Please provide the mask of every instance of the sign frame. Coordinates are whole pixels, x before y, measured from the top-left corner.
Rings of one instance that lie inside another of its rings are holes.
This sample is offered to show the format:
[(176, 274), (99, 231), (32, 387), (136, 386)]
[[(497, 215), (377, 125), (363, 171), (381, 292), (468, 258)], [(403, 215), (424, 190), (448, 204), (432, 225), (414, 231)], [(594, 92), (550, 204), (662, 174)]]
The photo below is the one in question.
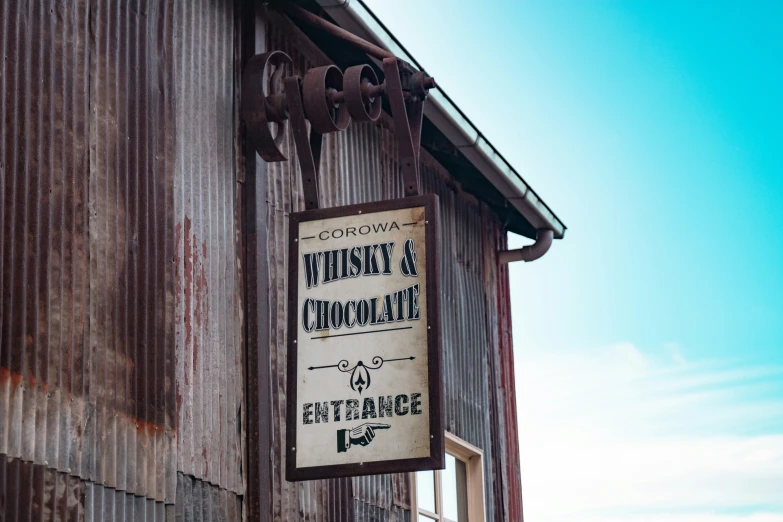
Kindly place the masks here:
[[(289, 214), (288, 249), (287, 344), (286, 465), (286, 481), (297, 481), (438, 469), (445, 469), (445, 443), (443, 401), (443, 387), (440, 303), (440, 246), (439, 199), (435, 193), (404, 198), (322, 209), (307, 210)], [(407, 458), (391, 460), (304, 467), (296, 468), (297, 417), (298, 349), (296, 342), (298, 333), (299, 249), (298, 239), (300, 223), (317, 220), (403, 209), (424, 206), (426, 230), (425, 240), (426, 252), (426, 279), (428, 332), (427, 337), (430, 453), (428, 457)]]

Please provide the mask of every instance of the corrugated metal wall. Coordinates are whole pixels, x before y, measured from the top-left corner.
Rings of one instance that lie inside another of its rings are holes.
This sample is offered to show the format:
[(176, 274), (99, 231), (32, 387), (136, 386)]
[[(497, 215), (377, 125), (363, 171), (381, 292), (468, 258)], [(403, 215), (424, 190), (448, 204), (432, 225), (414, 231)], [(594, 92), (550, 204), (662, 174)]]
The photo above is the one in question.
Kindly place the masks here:
[(84, 481), (72, 475), (26, 461), (0, 456), (0, 490), (7, 492), (0, 510), (0, 520), (10, 522), (44, 521), (93, 522), (115, 521), (122, 522), (160, 522), (171, 519), (174, 513), (171, 506), (143, 497)]
[(497, 265), (494, 251), (507, 249), (507, 234), (497, 226), (496, 220), (487, 218), (491, 215), (485, 212), (484, 235), (487, 244), (494, 244), (494, 248), (485, 248), (485, 287), (496, 289), (494, 299), (489, 294), (486, 305), (488, 344), (490, 348), (489, 366), (491, 439), (496, 469), (492, 479), (493, 500), (495, 513), (503, 514), (503, 520), (522, 521), (523, 517), (515, 383), (513, 345), (511, 326), (511, 310), (508, 265)]
[[(26, 480), (43, 481), (47, 502), (69, 506), (67, 520), (132, 520), (133, 513), (160, 518), (189, 480), (213, 484), (190, 488), (189, 501), (209, 499), (225, 504), (214, 512), (234, 512), (242, 490), (242, 306), (235, 245), (234, 132), (234, 0), (124, 0), (26, 1), (0, 2), (0, 193), (0, 463), (3, 479), (0, 490), (0, 520), (27, 520), (8, 506), (25, 509)], [(49, 490), (61, 483), (70, 489), (66, 499)], [(63, 519), (51, 510), (43, 519)]]
[[(507, 520), (523, 520), (523, 508), (516, 396), (516, 387), (513, 343), (508, 265), (501, 265), (496, 276), (497, 297), (496, 301), (498, 322), (498, 348), (493, 375), (500, 375), (494, 382), (493, 390), (498, 404), (493, 410), (492, 428), (505, 431), (505, 436), (498, 436), (497, 451), (501, 456), (500, 464), (505, 472), (501, 475), (505, 478), (501, 493), (496, 490), (496, 501), (502, 501), (502, 508)], [(498, 249), (507, 249), (507, 233), (496, 229), (495, 240)]]
[(234, 17), (232, 0), (181, 0), (174, 4), (174, 77), (177, 138), (174, 155), (174, 191), (176, 288), (175, 293), (176, 397), (178, 408), (178, 441), (177, 470), (234, 492), (243, 493), (242, 471), (241, 410), (243, 400), (243, 370), (241, 281), (237, 274), (237, 254), (235, 245), (234, 68)]
[[(468, 194), (460, 192), (443, 168), (425, 168), (422, 173), (425, 191), (437, 193), (440, 199), (441, 221), (441, 291), (445, 429), (483, 450), (487, 520), (495, 520), (492, 482), (498, 471), (491, 441), (490, 412), (489, 357), (492, 347), (490, 333), (497, 319), (487, 314), (487, 301), (493, 299), (495, 288), (485, 285), (485, 254), (487, 247), (491, 257), (495, 258), (494, 243), (487, 241), (483, 226), (483, 216), (489, 211)], [(496, 228), (500, 225), (487, 216), (489, 222)]]
[(173, 343), (172, 310), (167, 304), (167, 281), (173, 281), (172, 250), (171, 173), (168, 145), (173, 135), (171, 106), (164, 97), (172, 78), (157, 63), (171, 44), (171, 30), (165, 27), (166, 4), (139, 9), (84, 1), (70, 2), (3, 2), (3, 135), (3, 279), (2, 366), (6, 370), (0, 392), (3, 408), (0, 452), (97, 483), (163, 501), (174, 489), (174, 473), (164, 473), (176, 453), (172, 369), (164, 354)]
[(228, 490), (212, 485), (207, 482), (179, 473), (177, 483), (177, 501), (175, 509), (175, 517), (168, 517), (167, 522), (184, 522), (188, 521), (201, 522), (239, 522), (243, 520), (242, 513), (242, 499)]
[[(243, 308), (239, 267), (235, 173), (234, 12), (232, 0), (93, 0), (20, 2), (0, 4), (0, 175), (0, 520), (237, 520), (243, 491)], [(443, 230), (442, 289), (447, 428), (485, 451), (488, 520), (511, 520), (504, 478), (518, 469), (509, 424), (490, 427), (514, 410), (501, 396), (509, 391), (507, 319), (498, 319), (498, 275), (493, 267), (495, 247), (503, 240), (502, 227), (487, 209), (461, 190), (438, 163), (422, 152), (423, 190), (440, 194)], [(267, 165), (266, 192), (269, 332), (272, 373), (272, 498), (274, 519), (410, 521), (409, 476), (389, 475), (293, 484), (284, 481), (285, 327), (286, 214), (304, 208), (296, 161)], [(322, 207), (400, 197), (403, 193), (395, 139), (388, 119), (356, 126), (325, 139), (321, 169)], [(269, 48), (286, 50), (295, 60), (297, 72), (329, 61), (280, 17), (267, 30)]]
[[(511, 520), (495, 506), (494, 476), (505, 472), (495, 460), (491, 429), (490, 355), (497, 351), (498, 328), (497, 305), (496, 237), (504, 235), (503, 228), (488, 208), (460, 189), (445, 169), (423, 150), (421, 163), (423, 192), (436, 192), (440, 197), (442, 233), (441, 279), (446, 425), (449, 431), (484, 450), (485, 463), (487, 520)], [(292, 140), (289, 135), (284, 147), (291, 161), (266, 164), (269, 277), (271, 374), (274, 424), (272, 494), (273, 520), (355, 521), (411, 521), (409, 475), (384, 475), (354, 478), (349, 481), (313, 481), (294, 484), (284, 481), (285, 457), (281, 447), (285, 440), (286, 316), (287, 214), (304, 208), (300, 178)], [(384, 117), (376, 123), (353, 124), (344, 132), (325, 136), (320, 167), (320, 205), (326, 207), (401, 197), (403, 193), (396, 141), (389, 118)], [(298, 29), (284, 19), (268, 14), (266, 49), (283, 50), (293, 58), (295, 74), (303, 75), (306, 69), (330, 62)], [(344, 513), (344, 495), (353, 496), (353, 513)]]

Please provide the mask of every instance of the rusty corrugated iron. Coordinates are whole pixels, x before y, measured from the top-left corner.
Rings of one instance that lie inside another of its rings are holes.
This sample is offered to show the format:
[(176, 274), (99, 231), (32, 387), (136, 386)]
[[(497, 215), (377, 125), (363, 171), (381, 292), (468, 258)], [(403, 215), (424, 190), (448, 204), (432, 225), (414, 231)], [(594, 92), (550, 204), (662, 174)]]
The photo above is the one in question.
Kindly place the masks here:
[(234, 80), (234, 1), (189, 3), (181, 0), (174, 5), (173, 17), (176, 21), (173, 68), (176, 139), (173, 151), (173, 205), (175, 240), (174, 261), (175, 271), (174, 333), (178, 427), (176, 470), (236, 493), (243, 492), (242, 467), (241, 414), (244, 392), (243, 371), (241, 280), (237, 272), (239, 255), (235, 243)]
[[(0, 457), (81, 486), (85, 509), (77, 520), (121, 520), (120, 511), (105, 511), (107, 502), (116, 507), (122, 496), (156, 506), (147, 516), (176, 501), (177, 470), (215, 485), (236, 503), (243, 490), (241, 421), (243, 398), (242, 304), (235, 243), (234, 108), (234, 2), (142, 1), (3, 1), (0, 9), (0, 111), (0, 295)], [(0, 488), (6, 503), (21, 502), (27, 493), (5, 481)]]
[[(508, 264), (500, 264), (498, 268), (497, 283), (497, 297), (499, 349), (499, 357), (496, 361), (500, 369), (499, 385), (494, 391), (502, 408), (498, 410), (497, 418), (503, 418), (506, 436), (501, 438), (499, 451), (503, 453), (504, 476), (505, 482), (503, 490), (505, 520), (522, 522), (523, 517), (520, 456), (516, 398), (516, 386), (512, 331), (511, 309)], [(495, 241), (498, 251), (507, 249), (507, 234), (503, 231), (497, 230), (495, 234)]]
[[(0, 165), (2, 198), (0, 256), (0, 490), (10, 521), (52, 512), (26, 506), (63, 506), (68, 520), (118, 520), (215, 517), (235, 520), (243, 487), (241, 408), (243, 403), (242, 304), (236, 242), (238, 189), (234, 184), (234, 2), (128, 1), (4, 2), (0, 8), (0, 47), (7, 58), (0, 66)], [(487, 231), (502, 235), (502, 227), (427, 154), (422, 153), (422, 185), (440, 195), (444, 231), (443, 318), (457, 328), (444, 343), (447, 373), (446, 418), (452, 432), (485, 450), (489, 514), (505, 505), (490, 502), (492, 478), (517, 471), (510, 423), (490, 442), (491, 385), (477, 367), (485, 367), (493, 342), (493, 313), (488, 303), (496, 298), (488, 272)], [(285, 246), (287, 213), (304, 207), (296, 161), (268, 166), (266, 184), (268, 295), (272, 390), (272, 497), (274, 520), (410, 520), (409, 476), (393, 475), (293, 484), (282, 479), (285, 393)], [(321, 167), (322, 207), (400, 197), (403, 187), (395, 137), (388, 116), (378, 122), (351, 126), (347, 132), (325, 137)], [(329, 60), (281, 17), (268, 28), (268, 47), (285, 49), (293, 57), (298, 73)], [(513, 375), (505, 365), (498, 381), (502, 390), (513, 390)], [(38, 483), (44, 483), (42, 502), (35, 501)], [(508, 454), (504, 469), (495, 454)], [(513, 404), (504, 402), (503, 411), (513, 413)]]
[(177, 503), (168, 517), (167, 522), (191, 521), (238, 522), (242, 521), (242, 498), (232, 492), (212, 485), (206, 482), (178, 472), (177, 477)]
[[(485, 214), (484, 224), (485, 258), (484, 284), (487, 291), (486, 311), (488, 319), (489, 372), (488, 370), (489, 386), (491, 441), (496, 463), (495, 472), (487, 485), (492, 491), (493, 510), (500, 520), (519, 520), (509, 518), (509, 501), (513, 494), (508, 487), (515, 481), (504, 472), (508, 469), (509, 449), (511, 441), (507, 440), (509, 423), (505, 406), (509, 399), (503, 386), (503, 379), (507, 373), (504, 364), (502, 351), (507, 347), (502, 346), (504, 337), (510, 339), (509, 309), (504, 307), (511, 304), (503, 302), (503, 298), (508, 296), (508, 287), (507, 272), (504, 275), (505, 265), (499, 265), (496, 253), (505, 242), (505, 233), (499, 233), (496, 224)], [(514, 422), (516, 414), (514, 409), (512, 413)]]
[(132, 7), (82, 1), (70, 2), (2, 2), (3, 89), (2, 116), (3, 219), (2, 230), (2, 354), (0, 358), (0, 453), (104, 485), (163, 501), (174, 488), (164, 471), (174, 454), (173, 366), (165, 359), (165, 346), (174, 339), (167, 281), (173, 281), (173, 217), (166, 198), (172, 170), (167, 166), (173, 111), (164, 94), (172, 87), (168, 68), (156, 66), (172, 43), (170, 4), (160, 3)]
[(136, 522), (163, 522), (173, 520), (173, 506), (167, 506), (163, 503), (96, 484), (77, 477), (26, 461), (0, 456), (0, 522), (102, 522), (111, 521)]
[(492, 443), (490, 410), (491, 400), (489, 376), (493, 351), (492, 329), (496, 327), (497, 316), (487, 313), (487, 302), (495, 299), (495, 291), (484, 283), (486, 278), (491, 278), (492, 267), (487, 265), (486, 258), (495, 256), (494, 244), (486, 242), (484, 221), (489, 221), (497, 231), (503, 230), (495, 217), (472, 196), (462, 191), (444, 168), (435, 163), (433, 167), (423, 168), (424, 191), (439, 193), (441, 214), (441, 296), (443, 341), (444, 403), (446, 430), (483, 450), (487, 520), (504, 520), (495, 512), (493, 482), (500, 471)]

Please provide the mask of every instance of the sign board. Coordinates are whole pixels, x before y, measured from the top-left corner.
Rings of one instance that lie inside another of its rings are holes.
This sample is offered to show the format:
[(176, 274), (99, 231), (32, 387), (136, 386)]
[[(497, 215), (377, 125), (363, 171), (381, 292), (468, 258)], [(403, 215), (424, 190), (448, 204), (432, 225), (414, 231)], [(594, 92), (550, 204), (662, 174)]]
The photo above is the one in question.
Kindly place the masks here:
[(286, 478), (290, 481), (444, 468), (444, 453), (438, 269), (438, 199), (434, 194), (401, 199), (291, 214), (289, 222), (287, 456)]

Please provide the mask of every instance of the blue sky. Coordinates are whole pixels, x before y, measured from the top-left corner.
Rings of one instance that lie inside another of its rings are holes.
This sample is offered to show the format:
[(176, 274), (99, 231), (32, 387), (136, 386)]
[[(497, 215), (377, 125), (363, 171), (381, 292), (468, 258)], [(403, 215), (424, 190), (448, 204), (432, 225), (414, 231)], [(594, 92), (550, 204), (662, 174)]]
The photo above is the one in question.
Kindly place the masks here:
[[(783, 2), (779, 1), (473, 1), (366, 0), (368, 5), (567, 224), (568, 234), (539, 262), (513, 265), (511, 279), (526, 522), (584, 521), (783, 522), (783, 233)], [(511, 237), (517, 247), (528, 240)]]

